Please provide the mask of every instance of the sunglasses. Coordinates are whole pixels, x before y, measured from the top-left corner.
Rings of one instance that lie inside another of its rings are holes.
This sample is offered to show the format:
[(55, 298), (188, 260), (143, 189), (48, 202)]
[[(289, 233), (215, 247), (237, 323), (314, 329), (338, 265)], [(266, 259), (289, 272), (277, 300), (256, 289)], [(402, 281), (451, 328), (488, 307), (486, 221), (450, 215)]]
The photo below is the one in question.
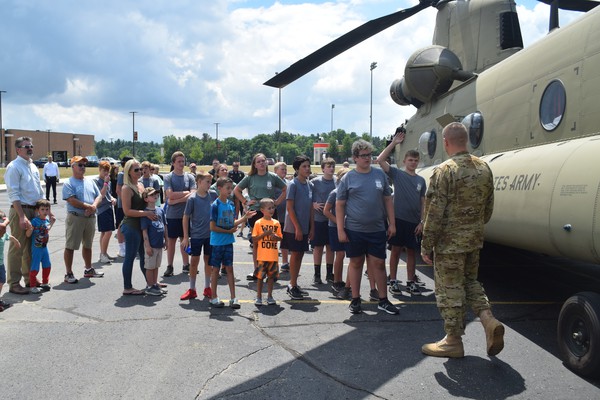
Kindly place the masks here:
[(81, 168), (85, 168), (86, 166), (86, 164), (80, 163), (75, 165), (77, 165), (77, 166)]
[(34, 148), (34, 145), (21, 145), (23, 146), (19, 146), (19, 148), (32, 149)]
[(364, 159), (371, 159), (372, 155), (372, 153), (367, 153), (365, 154), (359, 154), (357, 157)]
[(140, 168), (135, 168), (131, 170), (135, 171), (133, 172), (139, 172), (143, 170)]

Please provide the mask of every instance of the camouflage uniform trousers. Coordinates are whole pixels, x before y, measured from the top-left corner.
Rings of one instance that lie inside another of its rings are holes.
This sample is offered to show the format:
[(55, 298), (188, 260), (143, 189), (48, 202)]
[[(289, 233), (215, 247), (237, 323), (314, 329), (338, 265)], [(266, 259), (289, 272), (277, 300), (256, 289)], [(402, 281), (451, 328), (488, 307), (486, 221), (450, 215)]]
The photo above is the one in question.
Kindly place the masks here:
[(481, 310), (490, 309), (489, 301), (481, 284), (477, 279), (479, 263), (479, 249), (471, 252), (450, 254), (435, 254), (434, 268), (436, 303), (444, 322), (444, 329), (447, 335), (460, 336), (464, 334), (467, 306), (471, 307), (477, 316)]

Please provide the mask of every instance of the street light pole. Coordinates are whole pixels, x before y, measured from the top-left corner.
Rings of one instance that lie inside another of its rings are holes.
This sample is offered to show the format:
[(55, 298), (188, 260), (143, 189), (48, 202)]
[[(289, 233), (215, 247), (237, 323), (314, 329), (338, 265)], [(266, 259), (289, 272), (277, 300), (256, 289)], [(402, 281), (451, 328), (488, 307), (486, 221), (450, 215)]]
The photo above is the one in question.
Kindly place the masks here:
[(135, 114), (139, 112), (135, 111), (132, 111), (130, 112), (132, 115), (132, 156), (135, 157)]
[(0, 90), (0, 166), (4, 168), (5, 162), (5, 158), (6, 158), (3, 151), (3, 143), (5, 139), (4, 132), (2, 126), (2, 93), (7, 93), (6, 91), (2, 90)]
[(333, 116), (335, 105), (336, 104), (331, 104), (331, 126), (330, 133), (333, 132)]
[(370, 131), (369, 129), (371, 142), (372, 142), (372, 112), (373, 106), (372, 108), (373, 100), (373, 71), (377, 66), (377, 62), (372, 62), (370, 65), (370, 83), (371, 81), (370, 88)]
[(218, 160), (218, 153), (219, 155), (218, 149), (219, 151), (218, 133), (218, 127), (220, 123), (218, 122), (216, 123), (214, 123), (216, 128), (216, 157)]

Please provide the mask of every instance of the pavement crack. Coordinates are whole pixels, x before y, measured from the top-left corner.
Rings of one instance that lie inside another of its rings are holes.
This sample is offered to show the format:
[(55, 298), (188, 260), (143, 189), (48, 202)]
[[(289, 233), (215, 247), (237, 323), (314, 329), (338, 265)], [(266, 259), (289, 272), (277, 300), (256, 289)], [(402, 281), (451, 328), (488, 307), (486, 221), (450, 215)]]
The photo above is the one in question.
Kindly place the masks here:
[(230, 369), (246, 359), (260, 352), (274, 346), (270, 343), (269, 345), (262, 347), (251, 352), (246, 354), (238, 359), (230, 363), (225, 367), (219, 371), (214, 374), (208, 379), (206, 381), (200, 390), (196, 398), (200, 398), (210, 383), (216, 378), (225, 373)]
[[(345, 387), (361, 392), (378, 399), (387, 399), (384, 397), (380, 396), (375, 393), (344, 380), (337, 377), (328, 372), (315, 363), (309, 358), (289, 346), (285, 343), (269, 333), (262, 327), (258, 325), (258, 317), (251, 323), (261, 334), (292, 355), (294, 359), (305, 364), (310, 368)], [(290, 366), (294, 364), (291, 362)]]

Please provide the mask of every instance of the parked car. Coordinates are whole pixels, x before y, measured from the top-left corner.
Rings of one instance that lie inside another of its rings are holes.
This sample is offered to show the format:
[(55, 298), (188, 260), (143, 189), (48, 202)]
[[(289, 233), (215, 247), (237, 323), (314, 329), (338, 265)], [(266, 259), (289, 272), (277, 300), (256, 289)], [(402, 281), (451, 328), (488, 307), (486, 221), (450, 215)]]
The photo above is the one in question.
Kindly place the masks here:
[(120, 161), (115, 159), (111, 157), (103, 157), (99, 160), (103, 161), (107, 161), (111, 164), (109, 165), (119, 165), (120, 163)]
[(273, 165), (275, 164), (275, 160), (272, 158), (267, 158), (266, 160), (268, 165)]
[(38, 159), (33, 161), (34, 164), (39, 168), (43, 168), (46, 163), (48, 162), (48, 158), (46, 157), (42, 157)]
[(86, 165), (88, 166), (86, 167), (98, 167), (99, 165), (99, 158), (95, 155), (90, 155), (85, 157), (88, 161)]

